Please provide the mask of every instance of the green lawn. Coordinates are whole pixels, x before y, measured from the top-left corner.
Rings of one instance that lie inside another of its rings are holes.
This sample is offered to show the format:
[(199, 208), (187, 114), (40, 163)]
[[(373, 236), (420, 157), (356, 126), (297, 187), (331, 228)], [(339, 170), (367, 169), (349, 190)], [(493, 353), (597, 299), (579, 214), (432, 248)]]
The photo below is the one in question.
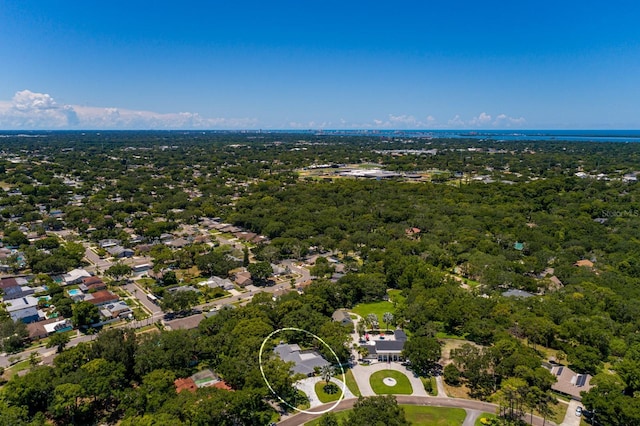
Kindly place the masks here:
[(403, 303), (406, 299), (402, 294), (402, 290), (395, 289), (391, 289), (387, 291), (387, 292), (391, 301), (396, 303), (399, 304)]
[[(463, 409), (455, 408), (431, 407), (423, 406), (401, 405), (405, 412), (406, 419), (413, 425), (420, 426), (461, 426), (467, 414)], [(346, 410), (335, 413), (338, 422), (344, 421), (352, 410)], [(319, 422), (320, 416), (318, 418), (306, 423), (305, 426), (317, 426)]]
[[(353, 375), (353, 372), (349, 369), (345, 369), (345, 372), (346, 384), (349, 390), (357, 397), (361, 396), (357, 383)], [(342, 375), (337, 375), (339, 376), (335, 376), (340, 380), (342, 380)]]
[(318, 398), (322, 403), (326, 403), (335, 401), (339, 399), (342, 394), (342, 388), (334, 383), (331, 383), (337, 387), (337, 392), (333, 394), (327, 394), (324, 390), (326, 383), (323, 379), (315, 384), (315, 391)]
[[(435, 377), (431, 376), (429, 377), (420, 377), (420, 379), (428, 393), (432, 396), (437, 396), (438, 392), (437, 385)], [(428, 382), (430, 385), (431, 390), (429, 392), (427, 385)]]
[(407, 420), (413, 425), (458, 426), (462, 425), (466, 416), (465, 410), (460, 408), (451, 408), (433, 407), (406, 405), (403, 406)]
[[(339, 424), (342, 424), (346, 419), (348, 415), (352, 410), (346, 410), (344, 411), (334, 412), (335, 415)], [(316, 426), (319, 424), (321, 416), (319, 416), (319, 417), (313, 420), (306, 423), (305, 422), (305, 426)]]
[(380, 327), (384, 327), (387, 325), (382, 322), (384, 312), (388, 312), (395, 313), (394, 307), (392, 303), (388, 301), (380, 301), (382, 302), (365, 303), (359, 304), (354, 307), (352, 311), (358, 314), (363, 318), (372, 313), (377, 315)]
[[(413, 391), (410, 381), (403, 373), (393, 370), (382, 370), (372, 374), (370, 377), (370, 383), (373, 390), (377, 395), (398, 394), (407, 395), (411, 395)], [(388, 386), (384, 384), (383, 379), (388, 377), (393, 378), (397, 382), (395, 386)]]

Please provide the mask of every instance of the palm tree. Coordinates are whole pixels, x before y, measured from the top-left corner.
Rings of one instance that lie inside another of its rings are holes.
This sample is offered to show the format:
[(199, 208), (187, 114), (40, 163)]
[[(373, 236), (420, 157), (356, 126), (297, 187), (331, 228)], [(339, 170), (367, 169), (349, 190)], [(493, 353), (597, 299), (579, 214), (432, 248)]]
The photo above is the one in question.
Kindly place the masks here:
[(325, 380), (326, 384), (328, 385), (332, 378), (334, 374), (334, 368), (330, 365), (323, 365), (320, 370), (320, 374), (323, 380)]
[(363, 319), (359, 321), (358, 322), (356, 326), (356, 330), (360, 338), (364, 335), (366, 331), (365, 320)]
[(378, 325), (378, 318), (376, 314), (372, 313), (371, 313), (366, 316), (366, 320), (372, 330)]
[(383, 315), (383, 322), (384, 322), (386, 326), (386, 330), (388, 330), (390, 324), (393, 322), (394, 318), (393, 314), (389, 312), (385, 312)]

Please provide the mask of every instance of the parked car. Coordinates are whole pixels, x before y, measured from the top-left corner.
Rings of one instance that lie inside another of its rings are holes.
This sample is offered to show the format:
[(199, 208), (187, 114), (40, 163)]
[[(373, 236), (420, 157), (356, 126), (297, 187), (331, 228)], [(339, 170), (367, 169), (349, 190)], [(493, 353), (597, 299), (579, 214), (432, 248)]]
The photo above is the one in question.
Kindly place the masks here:
[(582, 415), (583, 407), (579, 406), (576, 409), (575, 414), (576, 416), (580, 416)]

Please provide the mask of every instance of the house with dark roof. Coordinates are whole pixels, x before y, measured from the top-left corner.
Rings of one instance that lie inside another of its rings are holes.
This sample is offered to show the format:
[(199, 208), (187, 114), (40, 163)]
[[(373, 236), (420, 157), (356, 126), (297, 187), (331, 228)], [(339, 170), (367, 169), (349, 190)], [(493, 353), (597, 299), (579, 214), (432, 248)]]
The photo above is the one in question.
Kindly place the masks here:
[(366, 347), (370, 353), (364, 358), (371, 360), (376, 360), (380, 362), (403, 361), (402, 352), (407, 339), (407, 335), (403, 330), (397, 329), (394, 333), (393, 337), (385, 335), (377, 338), (373, 338), (368, 341)]
[(115, 245), (117, 246), (113, 246), (106, 249), (107, 251), (112, 257), (117, 258), (129, 258), (133, 256), (134, 254), (134, 250), (123, 247), (119, 245)]
[(11, 277), (9, 278), (4, 278), (0, 280), (0, 289), (2, 292), (2, 296), (5, 301), (16, 299), (22, 297), (22, 286), (18, 283), (16, 278)]
[(315, 372), (316, 369), (319, 369), (326, 365), (332, 365), (328, 361), (323, 358), (318, 352), (310, 350), (303, 350), (296, 344), (279, 344), (274, 348), (274, 352), (285, 362), (291, 362), (294, 364), (292, 368), (293, 373), (298, 374), (303, 374), (311, 377)]

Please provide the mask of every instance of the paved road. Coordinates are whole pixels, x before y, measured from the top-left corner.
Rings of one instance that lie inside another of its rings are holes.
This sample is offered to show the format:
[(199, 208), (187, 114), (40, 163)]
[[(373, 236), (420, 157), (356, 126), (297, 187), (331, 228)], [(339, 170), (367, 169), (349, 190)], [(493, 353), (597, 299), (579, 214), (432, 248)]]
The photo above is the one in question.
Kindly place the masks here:
[(438, 392), (437, 397), (445, 398), (448, 397), (444, 384), (442, 376), (436, 376), (436, 383)]
[(481, 416), (483, 412), (481, 410), (471, 409), (467, 409), (469, 408), (465, 409), (466, 413), (466, 416), (462, 426), (475, 426), (475, 423), (477, 419)]
[[(480, 401), (452, 398), (443, 398), (412, 396), (402, 396), (398, 395), (396, 397), (398, 404), (443, 407), (461, 408), (483, 412), (495, 413), (497, 409), (496, 405)], [(285, 426), (295, 426), (302, 425), (311, 420), (319, 416), (315, 414), (300, 413), (289, 417), (279, 422), (278, 425)], [(341, 402), (334, 411), (341, 411), (351, 409), (358, 399), (348, 399)], [(308, 410), (311, 411), (321, 411), (330, 407), (334, 403), (329, 403)], [(538, 417), (534, 417), (534, 426), (542, 426), (544, 420)], [(556, 426), (554, 423), (547, 420), (545, 425)]]
[(281, 264), (287, 266), (292, 273), (299, 275), (296, 279), (296, 284), (300, 284), (309, 281), (311, 277), (309, 269), (296, 265), (294, 260), (288, 259), (282, 261)]
[(148, 293), (141, 287), (137, 283), (133, 282), (134, 283), (129, 283), (122, 286), (125, 290), (135, 298), (152, 314), (162, 313), (162, 309), (157, 305), (148, 300), (147, 297)]
[(103, 272), (113, 264), (109, 260), (101, 259), (91, 248), (88, 243), (82, 243), (85, 247), (85, 258), (96, 268)]

